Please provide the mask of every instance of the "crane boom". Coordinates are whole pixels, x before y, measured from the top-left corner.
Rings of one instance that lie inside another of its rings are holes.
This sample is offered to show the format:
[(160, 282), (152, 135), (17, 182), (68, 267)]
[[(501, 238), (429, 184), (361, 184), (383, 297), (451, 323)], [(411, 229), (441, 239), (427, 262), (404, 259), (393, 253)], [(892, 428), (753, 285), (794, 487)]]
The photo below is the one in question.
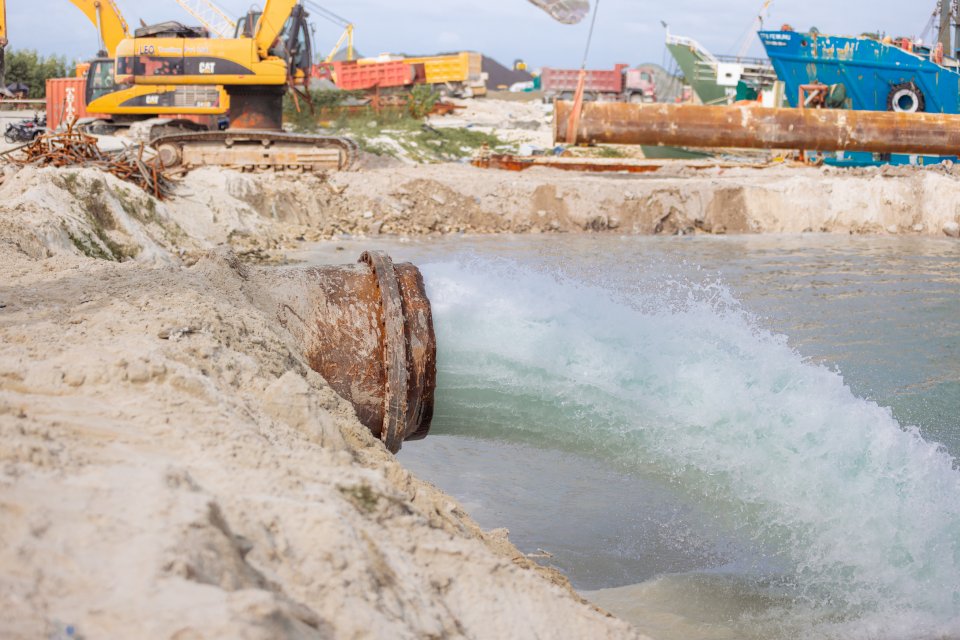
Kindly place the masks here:
[(333, 60), (343, 44), (346, 43), (347, 49), (347, 55), (346, 60), (351, 61), (354, 59), (354, 33), (355, 25), (350, 21), (322, 6), (312, 0), (304, 0), (304, 4), (312, 11), (316, 13), (329, 22), (342, 28), (343, 32), (334, 47), (324, 61), (329, 63)]
[(753, 41), (752, 36), (761, 28), (766, 15), (773, 0), (764, 0), (758, 14), (744, 38), (738, 51), (737, 60), (742, 60), (746, 55)]
[(229, 17), (222, 9), (209, 0), (175, 0), (179, 5), (188, 13), (197, 20), (212, 33), (222, 38), (232, 37), (236, 27), (236, 22)]

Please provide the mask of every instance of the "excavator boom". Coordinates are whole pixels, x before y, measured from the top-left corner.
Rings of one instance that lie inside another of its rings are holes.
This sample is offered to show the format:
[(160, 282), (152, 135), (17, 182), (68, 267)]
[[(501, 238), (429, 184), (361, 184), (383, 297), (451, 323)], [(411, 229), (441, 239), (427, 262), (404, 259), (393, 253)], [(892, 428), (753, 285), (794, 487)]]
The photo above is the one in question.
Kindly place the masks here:
[(259, 56), (264, 59), (268, 57), (270, 49), (282, 32), (287, 21), (293, 11), (294, 7), (298, 4), (298, 0), (266, 0), (265, 4), (254, 34), (254, 40)]
[(125, 38), (129, 37), (129, 28), (114, 0), (69, 0), (72, 4), (82, 11), (93, 24), (97, 27), (101, 41), (107, 54), (112, 56), (118, 44)]
[(7, 23), (5, 5), (5, 0), (0, 0), (0, 47), (4, 47), (8, 43), (7, 34)]
[(8, 43), (7, 30), (7, 23), (5, 5), (5, 0), (0, 0), (0, 95), (8, 97), (12, 96), (6, 87), (5, 76), (5, 48)]

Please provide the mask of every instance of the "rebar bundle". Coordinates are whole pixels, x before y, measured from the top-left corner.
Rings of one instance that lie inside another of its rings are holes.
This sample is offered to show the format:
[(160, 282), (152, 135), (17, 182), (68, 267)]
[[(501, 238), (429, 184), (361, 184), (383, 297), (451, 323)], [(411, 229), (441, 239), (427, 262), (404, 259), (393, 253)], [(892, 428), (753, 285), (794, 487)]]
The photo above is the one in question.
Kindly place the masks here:
[(115, 151), (104, 151), (99, 148), (96, 137), (68, 127), (65, 132), (40, 134), (33, 142), (13, 150), (5, 157), (18, 165), (66, 167), (71, 166), (97, 168), (138, 186), (159, 199), (164, 199), (172, 193), (173, 185), (156, 158), (144, 160), (144, 145), (131, 146)]

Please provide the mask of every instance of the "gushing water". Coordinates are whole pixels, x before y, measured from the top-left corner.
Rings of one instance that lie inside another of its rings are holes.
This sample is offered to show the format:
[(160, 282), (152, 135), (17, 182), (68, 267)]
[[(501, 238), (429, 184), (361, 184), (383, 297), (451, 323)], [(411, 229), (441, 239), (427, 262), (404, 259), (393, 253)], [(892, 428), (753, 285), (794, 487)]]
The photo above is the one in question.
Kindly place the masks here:
[(837, 372), (804, 360), (780, 337), (763, 330), (721, 284), (684, 282), (626, 290), (542, 271), (508, 261), (477, 259), (422, 265), (434, 311), (439, 347), (439, 384), (434, 432), (463, 433), (527, 442), (594, 456), (611, 464), (658, 475), (716, 518), (716, 527), (753, 545), (752, 565), (737, 569), (750, 588), (780, 604), (765, 614), (786, 635), (797, 633), (827, 637), (931, 638), (960, 634), (960, 475), (946, 450), (922, 439), (916, 429), (898, 424), (889, 410), (855, 395)]

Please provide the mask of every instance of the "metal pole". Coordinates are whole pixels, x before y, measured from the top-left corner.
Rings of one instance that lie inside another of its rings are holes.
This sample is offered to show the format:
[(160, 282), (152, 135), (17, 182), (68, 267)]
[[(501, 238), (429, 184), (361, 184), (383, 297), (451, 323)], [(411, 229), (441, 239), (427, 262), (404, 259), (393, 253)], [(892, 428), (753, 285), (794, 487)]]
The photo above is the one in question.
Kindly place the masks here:
[(940, 16), (938, 40), (942, 46), (944, 55), (951, 55), (951, 34), (950, 30), (951, 22), (951, 0), (940, 0)]
[[(568, 131), (572, 132), (577, 130), (582, 106), (586, 79), (586, 67), (597, 15), (599, 8), (600, 0), (597, 0), (591, 20), (587, 41), (579, 74), (577, 88), (575, 93), (573, 110), (570, 116), (570, 121), (568, 125)], [(567, 144), (574, 144), (574, 140), (567, 138)]]

